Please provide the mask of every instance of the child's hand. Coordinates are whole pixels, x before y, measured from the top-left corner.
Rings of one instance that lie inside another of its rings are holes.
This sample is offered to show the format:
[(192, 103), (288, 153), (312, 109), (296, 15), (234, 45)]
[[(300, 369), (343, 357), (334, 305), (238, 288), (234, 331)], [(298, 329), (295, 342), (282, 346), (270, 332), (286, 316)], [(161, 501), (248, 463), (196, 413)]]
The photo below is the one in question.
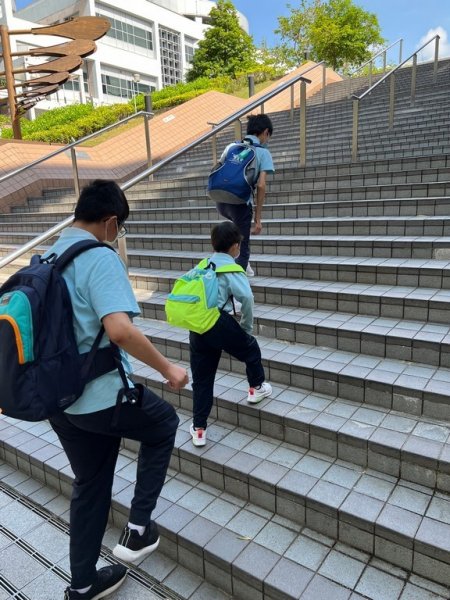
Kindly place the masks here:
[(261, 233), (262, 229), (262, 225), (261, 221), (255, 221), (253, 226), (251, 230), (251, 232), (253, 235), (257, 235)]
[(163, 374), (166, 379), (168, 384), (171, 389), (176, 390), (182, 389), (189, 382), (189, 378), (186, 369), (175, 364), (171, 363), (169, 369)]

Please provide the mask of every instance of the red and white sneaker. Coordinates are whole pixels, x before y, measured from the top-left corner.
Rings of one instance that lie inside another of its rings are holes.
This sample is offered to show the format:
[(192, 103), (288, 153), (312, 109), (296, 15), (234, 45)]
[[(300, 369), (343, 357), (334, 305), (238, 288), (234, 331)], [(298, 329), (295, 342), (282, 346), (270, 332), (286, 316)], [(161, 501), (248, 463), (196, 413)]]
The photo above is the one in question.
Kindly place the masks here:
[(264, 381), (260, 386), (253, 388), (249, 388), (248, 395), (248, 402), (254, 404), (258, 403), (265, 398), (268, 397), (272, 394), (272, 388), (270, 384)]
[(207, 435), (206, 433), (206, 429), (202, 428), (194, 428), (194, 424), (190, 424), (190, 433), (192, 437), (192, 441), (194, 446), (205, 446), (206, 442)]

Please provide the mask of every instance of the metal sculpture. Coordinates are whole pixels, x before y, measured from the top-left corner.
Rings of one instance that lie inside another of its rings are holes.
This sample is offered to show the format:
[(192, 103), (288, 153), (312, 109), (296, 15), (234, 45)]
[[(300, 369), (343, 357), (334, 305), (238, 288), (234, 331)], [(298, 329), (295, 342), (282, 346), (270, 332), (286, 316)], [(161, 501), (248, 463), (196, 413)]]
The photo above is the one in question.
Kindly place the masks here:
[[(96, 51), (95, 41), (105, 35), (110, 27), (110, 23), (105, 17), (91, 17), (77, 17), (54, 25), (23, 30), (8, 30), (7, 25), (0, 25), (0, 38), (2, 49), (0, 56), (3, 60), (4, 71), (0, 73), (0, 77), (4, 77), (6, 85), (2, 87), (0, 80), (0, 89), (7, 89), (7, 97), (0, 100), (0, 105), (8, 104), (12, 125), (14, 139), (21, 139), (20, 116), (50, 94), (55, 92), (70, 78), (70, 73), (79, 69), (85, 57)], [(34, 48), (24, 52), (11, 53), (10, 36), (23, 34), (44, 35), (53, 35), (74, 40), (45, 48)], [(20, 56), (42, 57), (49, 56), (55, 56), (59, 58), (36, 65), (31, 65), (18, 69), (13, 68), (13, 58)], [(26, 73), (32, 75), (39, 73), (47, 73), (43, 76), (16, 82), (15, 75)]]

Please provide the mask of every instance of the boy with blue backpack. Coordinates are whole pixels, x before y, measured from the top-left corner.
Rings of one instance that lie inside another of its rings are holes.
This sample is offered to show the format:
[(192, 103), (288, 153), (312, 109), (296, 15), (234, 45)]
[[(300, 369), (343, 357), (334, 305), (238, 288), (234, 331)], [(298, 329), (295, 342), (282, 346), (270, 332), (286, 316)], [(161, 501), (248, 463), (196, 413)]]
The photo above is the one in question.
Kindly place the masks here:
[[(266, 191), (266, 175), (274, 172), (273, 160), (270, 152), (266, 146), (273, 132), (273, 126), (269, 117), (265, 114), (249, 116), (247, 126), (247, 133), (242, 143), (236, 142), (226, 146), (218, 164), (213, 168), (208, 180), (208, 196), (216, 202), (219, 214), (236, 224), (242, 236), (240, 254), (236, 262), (241, 265), (250, 277), (255, 274), (249, 264), (250, 251), (249, 244), (250, 233), (256, 235), (262, 232), (262, 212)], [(255, 207), (253, 212), (253, 203), (255, 195)], [(254, 217), (253, 229), (252, 224), (253, 213)]]
[[(243, 268), (235, 262), (239, 255), (242, 237), (236, 225), (229, 221), (225, 221), (214, 226), (211, 233), (211, 240), (214, 251), (213, 255), (199, 264), (198, 268), (205, 271), (212, 270), (217, 274), (217, 294), (215, 298), (214, 324), (205, 332), (199, 333), (190, 329), (190, 359), (192, 375), (193, 403), (193, 422), (189, 428), (194, 446), (204, 446), (206, 442), (207, 428), (207, 420), (212, 408), (214, 382), (222, 351), (245, 363), (249, 388), (247, 401), (254, 404), (271, 395), (272, 391), (270, 384), (265, 381), (265, 375), (261, 360), (261, 352), (257, 341), (251, 334), (253, 326), (253, 311), (254, 299), (247, 277)], [(240, 324), (229, 314), (234, 298), (242, 304)], [(183, 310), (188, 311), (190, 305), (186, 304)], [(170, 303), (166, 311), (171, 312)]]

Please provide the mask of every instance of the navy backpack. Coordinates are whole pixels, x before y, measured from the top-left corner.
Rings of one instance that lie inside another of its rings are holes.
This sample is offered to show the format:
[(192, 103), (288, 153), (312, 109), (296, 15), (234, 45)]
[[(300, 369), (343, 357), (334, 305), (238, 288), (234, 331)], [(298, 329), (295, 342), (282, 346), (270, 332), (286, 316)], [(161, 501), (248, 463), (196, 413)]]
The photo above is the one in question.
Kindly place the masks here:
[(244, 138), (243, 142), (237, 142), (231, 145), (222, 161), (216, 164), (213, 168), (208, 179), (207, 193), (209, 197), (217, 203), (240, 204), (246, 204), (253, 193), (258, 177), (257, 170), (256, 147), (261, 147), (260, 144), (256, 144), (249, 138)]
[(82, 393), (86, 383), (117, 368), (120, 361), (119, 349), (114, 345), (98, 349), (105, 330), (102, 325), (90, 351), (84, 354), (79, 353), (75, 337), (71, 299), (62, 272), (75, 257), (92, 248), (109, 246), (100, 242), (86, 240), (74, 244), (59, 257), (52, 255), (44, 259), (39, 256), (33, 256), (29, 266), (23, 268), (9, 278), (0, 288), (0, 411), (5, 415), (27, 421), (38, 421), (48, 418), (72, 405)]

